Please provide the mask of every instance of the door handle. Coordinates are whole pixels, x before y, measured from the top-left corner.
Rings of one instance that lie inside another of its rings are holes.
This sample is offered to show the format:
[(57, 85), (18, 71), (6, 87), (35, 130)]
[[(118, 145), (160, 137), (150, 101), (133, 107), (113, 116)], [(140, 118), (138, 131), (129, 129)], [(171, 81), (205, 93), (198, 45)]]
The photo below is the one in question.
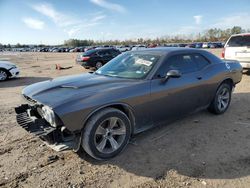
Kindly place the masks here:
[(197, 76), (197, 79), (200, 80), (202, 79), (202, 76)]

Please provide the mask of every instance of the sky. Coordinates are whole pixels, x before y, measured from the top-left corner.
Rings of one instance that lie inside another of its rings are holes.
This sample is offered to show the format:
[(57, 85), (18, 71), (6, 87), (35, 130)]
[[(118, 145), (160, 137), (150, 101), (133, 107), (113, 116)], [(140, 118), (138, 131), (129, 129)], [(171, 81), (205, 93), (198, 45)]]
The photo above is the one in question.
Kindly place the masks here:
[(250, 29), (250, 0), (152, 0), (39, 0), (0, 0), (0, 43), (5, 44), (47, 44), (51, 45), (62, 44), (64, 40), (73, 38), (80, 39), (105, 40), (117, 40), (144, 38), (152, 38), (179, 35), (194, 35), (207, 29), (216, 27), (223, 29), (229, 28), (235, 26), (240, 26), (246, 29)]

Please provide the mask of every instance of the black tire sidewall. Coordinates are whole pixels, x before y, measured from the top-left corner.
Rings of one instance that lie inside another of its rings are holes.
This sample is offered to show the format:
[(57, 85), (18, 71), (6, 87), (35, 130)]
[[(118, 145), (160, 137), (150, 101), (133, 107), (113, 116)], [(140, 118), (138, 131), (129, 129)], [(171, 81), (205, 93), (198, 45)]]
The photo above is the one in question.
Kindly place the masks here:
[[(88, 153), (93, 157), (100, 160), (104, 160), (109, 159), (116, 156), (117, 155), (124, 149), (127, 144), (128, 144), (131, 133), (131, 127), (130, 122), (127, 116), (123, 113), (117, 110), (113, 111), (110, 111), (104, 114), (100, 117), (96, 119), (94, 117), (92, 120), (93, 123), (92, 123), (86, 126), (91, 126), (91, 129), (90, 127), (86, 127), (84, 130), (83, 137), (84, 135), (83, 143), (83, 147), (87, 153)], [(96, 130), (101, 123), (106, 119), (110, 117), (117, 117), (121, 119), (124, 123), (126, 127), (126, 135), (124, 141), (120, 147), (115, 151), (114, 152), (105, 154), (98, 151), (95, 145), (95, 140), (94, 142), (95, 136), (95, 134)], [(87, 148), (87, 152), (86, 150)]]

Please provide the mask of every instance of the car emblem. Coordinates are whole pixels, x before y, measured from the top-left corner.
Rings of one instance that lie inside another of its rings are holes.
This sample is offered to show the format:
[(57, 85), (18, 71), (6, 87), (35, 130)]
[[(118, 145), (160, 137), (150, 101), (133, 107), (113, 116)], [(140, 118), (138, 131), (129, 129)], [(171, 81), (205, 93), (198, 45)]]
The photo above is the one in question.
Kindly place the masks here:
[(227, 63), (225, 63), (227, 69), (230, 69), (231, 68), (229, 64)]

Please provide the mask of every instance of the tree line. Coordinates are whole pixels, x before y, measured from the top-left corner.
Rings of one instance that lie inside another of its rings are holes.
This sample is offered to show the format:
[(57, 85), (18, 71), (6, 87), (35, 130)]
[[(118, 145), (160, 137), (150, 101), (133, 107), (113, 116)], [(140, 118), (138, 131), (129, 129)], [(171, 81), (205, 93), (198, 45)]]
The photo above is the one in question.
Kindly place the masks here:
[[(155, 39), (149, 38), (139, 38), (136, 40), (129, 39), (127, 40), (107, 40), (103, 41), (99, 40), (90, 40), (84, 39), (86, 40), (73, 39), (65, 40), (63, 45), (57, 45), (60, 46), (74, 47), (85, 46), (106, 45), (122, 45), (151, 44), (155, 44), (176, 43), (181, 43), (202, 42), (218, 42), (216, 41), (225, 42), (232, 34), (236, 34), (250, 32), (250, 29), (242, 29), (244, 28), (238, 26), (234, 26), (234, 27), (226, 29), (213, 28), (203, 31), (202, 33), (185, 35), (165, 36), (154, 38)], [(19, 44), (19, 43), (13, 46), (9, 45), (11, 44), (6, 45), (2, 45), (0, 42), (0, 48), (9, 48), (13, 47), (18, 48), (24, 48), (29, 46), (27, 45), (23, 45)], [(47, 45), (39, 44), (41, 45), (36, 45), (33, 47), (47, 47)]]
[(234, 26), (234, 27), (226, 29), (212, 28), (204, 31), (204, 32), (196, 34), (195, 36), (191, 34), (192, 35), (183, 35), (167, 36), (159, 37), (152, 39), (139, 38), (136, 40), (107, 40), (103, 41), (85, 40), (72, 39), (66, 40), (64, 42), (64, 46), (74, 47), (81, 46), (103, 45), (107, 44), (110, 45), (123, 45), (130, 44), (128, 45), (135, 44), (155, 44), (176, 43), (180, 43), (201, 42), (218, 42), (216, 41), (225, 42), (231, 35), (236, 34), (250, 32), (250, 29), (244, 29), (238, 26)]

